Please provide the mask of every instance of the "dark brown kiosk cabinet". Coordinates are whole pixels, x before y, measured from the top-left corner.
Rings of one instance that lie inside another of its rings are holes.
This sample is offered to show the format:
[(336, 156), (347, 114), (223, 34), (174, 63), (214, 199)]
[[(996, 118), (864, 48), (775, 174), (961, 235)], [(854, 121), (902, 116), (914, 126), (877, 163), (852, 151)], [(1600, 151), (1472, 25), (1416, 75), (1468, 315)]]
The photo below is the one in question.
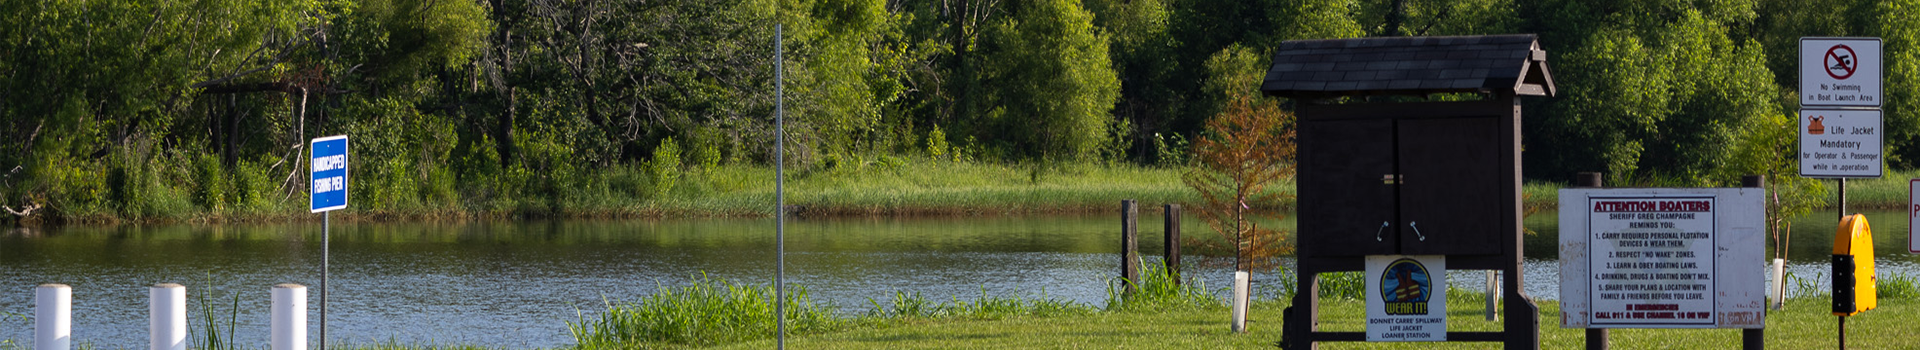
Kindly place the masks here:
[(1508, 350), (1539, 348), (1537, 309), (1522, 292), (1519, 270), (1521, 257), (1520, 96), (1551, 96), (1555, 90), (1535, 34), (1443, 37), (1406, 37), (1289, 41), (1281, 44), (1261, 89), (1268, 95), (1293, 99), (1298, 122), (1298, 285), (1302, 287), (1284, 318), (1283, 347), (1308, 350), (1325, 341), (1365, 341), (1364, 332), (1318, 332), (1315, 291), (1318, 272), (1362, 271), (1366, 255), (1446, 255), (1449, 269), (1504, 271), (1504, 330), (1499, 332), (1448, 332), (1448, 341), (1502, 342)]

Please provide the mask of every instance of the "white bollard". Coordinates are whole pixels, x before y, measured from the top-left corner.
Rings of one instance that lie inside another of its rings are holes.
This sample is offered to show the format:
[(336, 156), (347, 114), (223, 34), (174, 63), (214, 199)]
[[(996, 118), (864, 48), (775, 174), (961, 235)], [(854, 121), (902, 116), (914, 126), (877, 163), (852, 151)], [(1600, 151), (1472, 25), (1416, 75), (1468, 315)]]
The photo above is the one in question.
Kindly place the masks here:
[(154, 285), (150, 290), (150, 350), (187, 350), (186, 337), (187, 333), (186, 306), (186, 290), (184, 286), (178, 284), (167, 283)]
[(289, 283), (276, 285), (271, 288), (272, 307), (271, 314), (271, 350), (307, 350), (307, 294), (305, 286)]
[(1250, 274), (1246, 271), (1236, 271), (1234, 274), (1234, 280), (1232, 289), (1232, 315), (1231, 328), (1233, 332), (1240, 333), (1246, 333), (1246, 318), (1248, 309), (1250, 282)]
[(71, 287), (61, 284), (42, 284), (36, 288), (35, 330), (34, 345), (34, 350), (69, 350), (71, 346)]
[(1490, 321), (1498, 321), (1498, 307), (1502, 293), (1498, 277), (1497, 270), (1487, 270), (1485, 274), (1485, 288), (1486, 292), (1485, 303), (1485, 320)]
[(1769, 294), (1773, 294), (1773, 309), (1778, 310), (1783, 309), (1785, 296), (1784, 271), (1784, 259), (1774, 258), (1771, 274), (1772, 279)]

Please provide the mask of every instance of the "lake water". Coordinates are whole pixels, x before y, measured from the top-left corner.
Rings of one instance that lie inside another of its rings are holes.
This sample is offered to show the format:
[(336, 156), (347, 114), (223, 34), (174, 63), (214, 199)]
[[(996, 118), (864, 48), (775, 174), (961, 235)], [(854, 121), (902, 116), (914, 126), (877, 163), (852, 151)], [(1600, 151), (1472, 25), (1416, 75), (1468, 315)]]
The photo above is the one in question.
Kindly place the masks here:
[[(759, 284), (770, 283), (774, 270), (774, 222), (769, 219), (705, 219), (437, 224), (341, 224), (333, 226), (330, 337), (337, 343), (400, 342), (555, 348), (572, 344), (564, 323), (604, 309), (604, 300), (632, 300), (701, 275)], [(147, 329), (147, 286), (157, 283), (187, 284), (190, 297), (209, 295), (219, 301), (222, 317), (235, 294), (239, 296), (238, 342), (265, 347), (269, 286), (279, 283), (319, 284), (320, 234), (317, 224), (69, 227), (0, 230), (0, 314), (32, 315), (32, 288), (39, 283), (62, 283), (74, 286), (74, 338), (109, 347), (144, 347)], [(1109, 279), (1118, 272), (1118, 218), (1112, 215), (1082, 216), (841, 219), (796, 219), (787, 224), (788, 282), (808, 286), (813, 296), (851, 313), (867, 309), (869, 297), (884, 302), (895, 290), (916, 291), (931, 299), (972, 298), (981, 294), (1055, 298), (1103, 306)], [(1525, 274), (1529, 294), (1541, 300), (1557, 297), (1554, 213), (1532, 215), (1527, 225), (1540, 234), (1527, 237)], [(1796, 220), (1791, 271), (1816, 283), (1824, 283), (1834, 218), (1830, 212)], [(1904, 212), (1869, 213), (1877, 231), (1876, 249), (1883, 271), (1914, 274), (1917, 258), (1906, 253)], [(1141, 251), (1153, 262), (1161, 248), (1159, 216), (1142, 215)], [(0, 339), (31, 343), (31, 324), (19, 317), (0, 318)], [(1210, 288), (1228, 287), (1228, 271), (1216, 263), (1192, 267)], [(1197, 217), (1188, 217), (1184, 231), (1190, 237), (1212, 236)], [(1455, 285), (1479, 289), (1478, 273), (1455, 272)], [(311, 331), (317, 337), (318, 315), (315, 301)], [(1270, 283), (1275, 276), (1259, 275), (1255, 284)], [(197, 310), (189, 314), (193, 323), (203, 321)]]

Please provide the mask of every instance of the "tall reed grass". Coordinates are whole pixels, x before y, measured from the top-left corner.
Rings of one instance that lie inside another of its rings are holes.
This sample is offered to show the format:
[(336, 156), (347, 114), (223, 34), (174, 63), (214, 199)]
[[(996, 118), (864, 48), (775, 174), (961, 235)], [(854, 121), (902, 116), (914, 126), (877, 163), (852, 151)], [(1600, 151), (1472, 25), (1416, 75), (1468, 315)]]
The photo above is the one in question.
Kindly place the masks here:
[[(701, 275), (688, 284), (680, 287), (659, 286), (657, 292), (634, 302), (616, 304), (609, 302), (606, 311), (591, 320), (582, 314), (578, 322), (568, 322), (568, 328), (581, 349), (629, 349), (661, 344), (705, 346), (768, 338), (775, 336), (775, 291), (772, 285), (759, 286), (739, 284), (723, 279)], [(784, 301), (789, 335), (812, 334), (840, 329), (843, 322), (834, 316), (830, 306), (814, 302), (804, 286), (790, 284)]]
[[(4, 328), (24, 329), (28, 328), (28, 317), (22, 314), (0, 311), (0, 328)], [(26, 349), (14, 339), (0, 339), (0, 350), (21, 350)], [(17, 328), (13, 324), (18, 321)]]
[(1135, 290), (1130, 293), (1125, 292), (1127, 281), (1117, 278), (1111, 279), (1107, 286), (1107, 310), (1142, 311), (1153, 311), (1190, 308), (1219, 308), (1224, 306), (1223, 301), (1210, 293), (1203, 281), (1197, 278), (1183, 278), (1160, 264), (1143, 264), (1141, 280), (1134, 284)]
[(1896, 299), (1911, 299), (1920, 298), (1920, 275), (1885, 272), (1878, 276), (1876, 287), (1876, 293), (1879, 298)]
[(209, 296), (213, 292), (201, 293), (197, 301), (203, 320), (194, 335), (193, 349), (200, 350), (237, 350), (244, 349), (234, 339), (235, 330), (239, 311), (239, 295), (232, 295), (230, 309), (226, 312), (225, 329), (220, 328), (222, 321), (215, 316), (221, 314), (213, 307), (214, 303)]

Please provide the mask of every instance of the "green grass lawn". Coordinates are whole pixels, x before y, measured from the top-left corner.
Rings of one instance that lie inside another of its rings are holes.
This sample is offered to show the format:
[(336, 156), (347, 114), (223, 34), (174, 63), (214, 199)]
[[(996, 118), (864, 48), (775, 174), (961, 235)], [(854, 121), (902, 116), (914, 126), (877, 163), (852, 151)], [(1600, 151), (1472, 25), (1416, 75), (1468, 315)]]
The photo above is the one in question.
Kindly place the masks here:
[[(894, 349), (1015, 348), (1162, 349), (1203, 349), (1271, 347), (1280, 340), (1282, 304), (1257, 305), (1250, 313), (1250, 334), (1232, 334), (1227, 329), (1228, 312), (1223, 308), (1178, 310), (1163, 312), (1105, 312), (1073, 317), (1031, 317), (996, 320), (964, 320), (919, 322), (789, 339), (787, 345), (796, 349)], [(1786, 310), (1768, 315), (1767, 346), (1774, 349), (1836, 349), (1836, 319), (1826, 312), (1826, 299), (1800, 299), (1790, 301)], [(1911, 336), (1920, 330), (1920, 300), (1881, 300), (1880, 307), (1849, 319), (1849, 349), (1905, 349), (1917, 347)], [(1741, 331), (1726, 329), (1621, 329), (1611, 331), (1611, 345), (1617, 349), (1734, 349), (1739, 347)], [(1558, 328), (1557, 303), (1541, 303), (1542, 349), (1575, 349), (1584, 347), (1584, 330)], [(1322, 331), (1363, 331), (1360, 300), (1322, 300)], [(1322, 343), (1322, 349), (1481, 349), (1498, 347), (1491, 343)], [(1488, 331), (1498, 329), (1502, 323), (1485, 321), (1476, 302), (1450, 305), (1449, 328), (1454, 331)], [(771, 339), (722, 347), (728, 349), (761, 349), (773, 346)]]

